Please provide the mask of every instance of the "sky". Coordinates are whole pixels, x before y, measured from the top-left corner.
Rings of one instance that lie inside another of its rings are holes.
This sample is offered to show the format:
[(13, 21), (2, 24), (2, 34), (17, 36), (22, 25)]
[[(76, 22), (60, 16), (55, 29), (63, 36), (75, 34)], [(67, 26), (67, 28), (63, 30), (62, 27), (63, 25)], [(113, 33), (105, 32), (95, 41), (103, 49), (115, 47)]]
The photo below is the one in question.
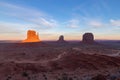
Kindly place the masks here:
[(0, 40), (23, 40), (26, 38), (26, 34), (27, 30), (34, 30), (38, 32), (41, 40), (57, 40), (60, 35), (64, 35), (64, 38), (67, 40), (80, 40), (82, 39), (82, 35), (87, 32), (90, 32), (94, 34), (96, 40), (120, 40), (120, 0), (0, 0)]

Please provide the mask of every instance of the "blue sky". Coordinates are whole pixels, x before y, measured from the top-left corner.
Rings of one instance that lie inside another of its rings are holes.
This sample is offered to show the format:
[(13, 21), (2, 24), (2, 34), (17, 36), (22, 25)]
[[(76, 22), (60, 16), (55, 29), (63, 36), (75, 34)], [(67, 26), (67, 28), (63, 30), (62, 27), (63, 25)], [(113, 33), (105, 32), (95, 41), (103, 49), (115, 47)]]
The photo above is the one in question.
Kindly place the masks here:
[(91, 32), (95, 35), (95, 39), (108, 39), (112, 40), (112, 39), (116, 40), (120, 40), (120, 9), (119, 11), (120, 5), (120, 0), (0, 0), (0, 40), (21, 40), (25, 39), (26, 35), (26, 31), (30, 29), (36, 30), (40, 35), (40, 39), (43, 40), (57, 40), (59, 35), (64, 35), (66, 40), (81, 40), (82, 36), (85, 32)]

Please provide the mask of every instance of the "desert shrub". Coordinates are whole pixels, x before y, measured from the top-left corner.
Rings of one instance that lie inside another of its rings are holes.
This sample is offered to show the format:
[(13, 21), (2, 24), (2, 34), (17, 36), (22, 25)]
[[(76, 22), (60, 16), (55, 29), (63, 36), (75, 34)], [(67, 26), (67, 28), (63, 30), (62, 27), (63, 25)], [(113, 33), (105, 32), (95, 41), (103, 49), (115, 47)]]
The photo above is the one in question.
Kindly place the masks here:
[(7, 80), (9, 80), (13, 77), (9, 75), (6, 79)]
[(22, 75), (24, 77), (28, 77), (28, 73), (27, 72), (23, 72)]
[(116, 76), (110, 76), (110, 80), (116, 80)]
[(120, 80), (120, 78), (115, 79), (118, 80)]
[(73, 80), (72, 76), (71, 78), (70, 76), (69, 80)]
[(22, 75), (23, 77), (27, 77), (28, 80), (31, 80), (31, 76), (28, 76), (30, 75), (26, 72), (23, 72)]
[(68, 76), (65, 72), (64, 74), (62, 74), (61, 80), (69, 80)]
[(57, 80), (61, 80), (59, 77)]
[(60, 66), (59, 65), (57, 62), (51, 62), (50, 65), (51, 66), (53, 70), (59, 70), (64, 69)]
[(47, 77), (44, 73), (43, 75), (44, 79), (47, 80)]
[(25, 56), (27, 54), (23, 52), (24, 53), (19, 53), (23, 56)]
[(100, 74), (98, 74), (98, 75), (93, 77), (91, 80), (107, 80), (105, 76)]

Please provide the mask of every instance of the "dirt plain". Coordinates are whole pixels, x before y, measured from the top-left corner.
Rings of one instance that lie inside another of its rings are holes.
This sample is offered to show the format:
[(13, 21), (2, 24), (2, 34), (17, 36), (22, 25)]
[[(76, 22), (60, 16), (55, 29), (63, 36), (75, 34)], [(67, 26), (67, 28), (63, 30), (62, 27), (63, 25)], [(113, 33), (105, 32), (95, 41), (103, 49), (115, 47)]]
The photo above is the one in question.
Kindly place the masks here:
[[(41, 42), (37, 43), (0, 43), (0, 80), (98, 80), (98, 79), (94, 79), (93, 77), (101, 75), (107, 79), (106, 80), (119, 80), (120, 78), (120, 43), (117, 42), (113, 43), (114, 42), (110, 43), (103, 44), (106, 42), (100, 42), (97, 44), (83, 44), (80, 42), (68, 42), (64, 43), (50, 42)], [(105, 79), (99, 79), (101, 80), (105, 80)]]

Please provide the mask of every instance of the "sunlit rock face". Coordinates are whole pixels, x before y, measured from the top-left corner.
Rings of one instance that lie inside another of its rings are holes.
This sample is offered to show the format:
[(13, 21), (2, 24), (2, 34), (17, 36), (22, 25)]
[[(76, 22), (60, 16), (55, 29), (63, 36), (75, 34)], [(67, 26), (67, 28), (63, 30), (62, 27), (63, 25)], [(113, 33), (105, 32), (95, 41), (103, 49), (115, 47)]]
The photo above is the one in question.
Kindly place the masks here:
[(87, 44), (91, 43), (90, 44), (93, 43), (94, 43), (94, 35), (91, 33), (86, 33), (82, 35), (84, 36), (83, 37), (82, 42), (85, 43), (89, 43)]
[(32, 30), (28, 30), (27, 33), (27, 39), (23, 40), (23, 42), (40, 42), (39, 36), (37, 32), (36, 34), (36, 31)]

